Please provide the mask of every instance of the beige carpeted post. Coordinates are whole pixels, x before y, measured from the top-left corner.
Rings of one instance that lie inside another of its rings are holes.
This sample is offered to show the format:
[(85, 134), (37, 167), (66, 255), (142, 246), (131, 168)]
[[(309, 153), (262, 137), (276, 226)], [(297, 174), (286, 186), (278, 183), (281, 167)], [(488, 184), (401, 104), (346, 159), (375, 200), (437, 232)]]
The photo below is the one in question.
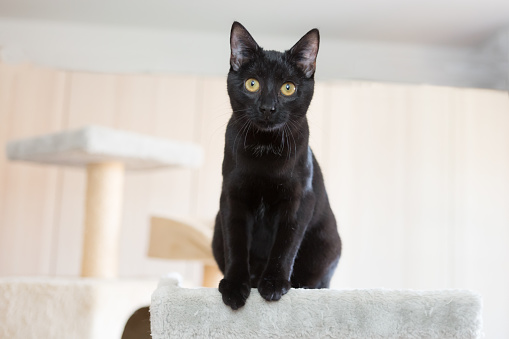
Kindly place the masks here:
[(86, 277), (115, 278), (117, 274), (119, 233), (121, 224), (123, 183), (124, 179), (124, 165), (119, 162), (107, 162), (109, 163), (91, 164), (87, 165), (87, 187), (86, 196), (84, 240), (81, 276)]
[(219, 283), (223, 276), (222, 272), (221, 272), (218, 267), (215, 263), (213, 264), (206, 264), (204, 265), (203, 276), (202, 286), (207, 287), (214, 287), (214, 288), (218, 287)]

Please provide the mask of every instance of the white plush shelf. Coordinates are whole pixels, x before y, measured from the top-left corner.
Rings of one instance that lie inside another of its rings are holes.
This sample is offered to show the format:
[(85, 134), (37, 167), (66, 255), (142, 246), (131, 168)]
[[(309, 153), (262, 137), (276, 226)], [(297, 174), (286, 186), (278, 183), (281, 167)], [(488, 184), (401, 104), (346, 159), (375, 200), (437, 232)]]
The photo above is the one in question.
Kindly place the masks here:
[(157, 285), (157, 280), (140, 280), (129, 279), (125, 280), (81, 278), (77, 279), (51, 278), (0, 278), (0, 338), (18, 339), (37, 338), (66, 339), (86, 339), (121, 338), (125, 324), (134, 311), (149, 304), (151, 294)]
[(254, 288), (245, 306), (237, 311), (233, 311), (223, 304), (220, 294), (216, 288), (187, 289), (178, 287), (177, 280), (167, 279), (161, 283), (152, 296), (151, 311), (152, 339), (183, 338), (355, 338), (361, 339), (374, 338), (414, 338), (459, 339), (478, 338), (482, 337), (481, 299), (479, 295), (465, 290), (424, 291), (375, 289), (371, 290), (316, 290), (292, 289), (278, 302), (266, 302)]
[(8, 142), (7, 155), (9, 159), (14, 160), (60, 165), (83, 167), (92, 163), (101, 163), (114, 161), (123, 163), (127, 169), (146, 169), (171, 166), (198, 167), (202, 163), (203, 155), (202, 149), (197, 145), (148, 136), (120, 130), (97, 126), (90, 126), (79, 129)]

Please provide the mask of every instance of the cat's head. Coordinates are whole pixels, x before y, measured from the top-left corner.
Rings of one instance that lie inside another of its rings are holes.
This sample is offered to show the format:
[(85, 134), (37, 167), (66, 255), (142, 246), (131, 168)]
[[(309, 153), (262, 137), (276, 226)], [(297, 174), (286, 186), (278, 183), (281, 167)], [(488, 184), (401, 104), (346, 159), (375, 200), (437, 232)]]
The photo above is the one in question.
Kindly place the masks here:
[(240, 118), (248, 118), (259, 130), (269, 131), (281, 129), (286, 124), (296, 124), (304, 118), (312, 98), (314, 89), (314, 76), (319, 45), (319, 33), (317, 29), (313, 29), (306, 34), (290, 49), (284, 52), (270, 51), (263, 50), (255, 41), (247, 30), (239, 22), (233, 22), (230, 38), (231, 55), (230, 60), (230, 69), (227, 82), (228, 86), (228, 92), (234, 115)]

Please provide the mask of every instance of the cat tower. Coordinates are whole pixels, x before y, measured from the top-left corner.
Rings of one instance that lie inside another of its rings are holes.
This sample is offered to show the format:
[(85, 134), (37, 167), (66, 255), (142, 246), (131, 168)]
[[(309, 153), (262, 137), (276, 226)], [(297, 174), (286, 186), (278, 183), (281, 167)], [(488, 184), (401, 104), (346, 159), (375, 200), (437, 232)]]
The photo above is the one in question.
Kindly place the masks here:
[(86, 170), (87, 179), (83, 252), (80, 278), (67, 279), (61, 278), (38, 278), (14, 277), (0, 278), (0, 338), (21, 339), (32, 338), (81, 339), (121, 338), (126, 321), (135, 310), (150, 303), (150, 296), (158, 284), (155, 280), (117, 279), (118, 246), (121, 223), (124, 171), (129, 170), (144, 170), (169, 167), (198, 167), (202, 161), (202, 150), (199, 146), (98, 126), (90, 126), (84, 128), (10, 142), (7, 146), (7, 157), (12, 160), (59, 166), (70, 166)]

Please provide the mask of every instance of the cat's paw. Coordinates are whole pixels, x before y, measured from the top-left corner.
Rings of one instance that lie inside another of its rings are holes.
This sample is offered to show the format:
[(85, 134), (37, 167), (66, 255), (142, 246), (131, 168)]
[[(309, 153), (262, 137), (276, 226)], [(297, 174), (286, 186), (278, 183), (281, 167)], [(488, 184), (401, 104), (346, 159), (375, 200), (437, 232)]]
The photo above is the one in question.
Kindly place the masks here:
[(222, 295), (223, 302), (234, 310), (236, 310), (245, 305), (247, 299), (249, 295), (251, 290), (251, 285), (247, 282), (240, 282), (224, 279), (222, 279), (219, 285), (219, 291)]
[(258, 290), (261, 296), (268, 301), (277, 301), (285, 294), (290, 290), (291, 286), (291, 282), (285, 279), (264, 278), (260, 280), (258, 286)]

